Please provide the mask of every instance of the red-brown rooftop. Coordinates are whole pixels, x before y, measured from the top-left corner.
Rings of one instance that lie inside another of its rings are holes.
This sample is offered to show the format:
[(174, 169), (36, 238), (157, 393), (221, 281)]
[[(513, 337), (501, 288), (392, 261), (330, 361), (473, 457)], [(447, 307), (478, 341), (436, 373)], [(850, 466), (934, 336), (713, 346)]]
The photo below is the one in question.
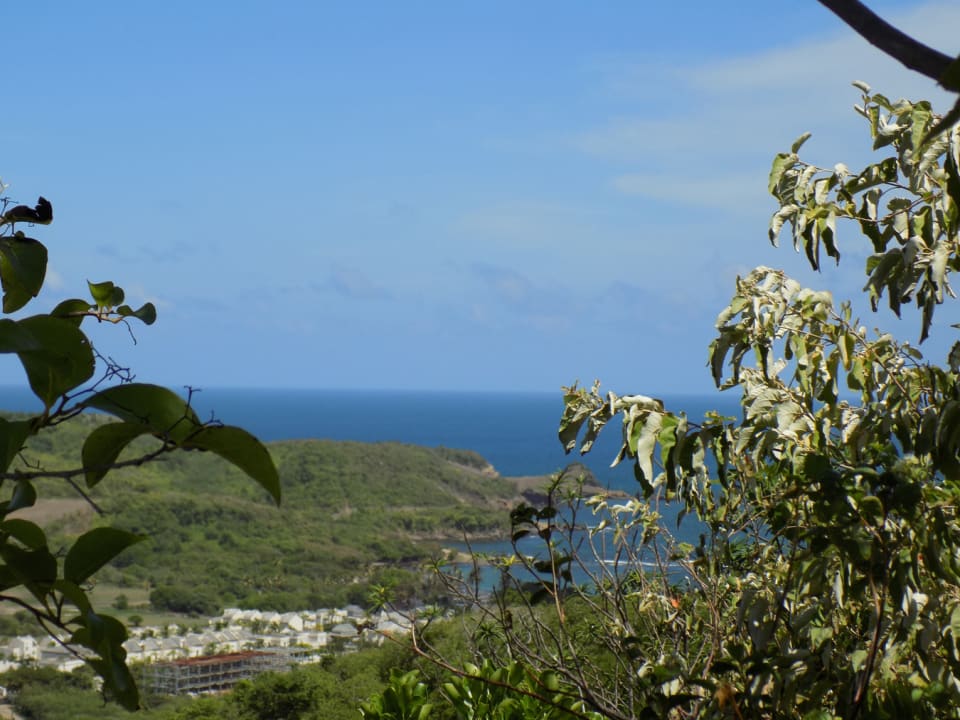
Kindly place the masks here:
[(271, 656), (273, 653), (259, 651), (244, 651), (242, 652), (230, 653), (192, 658), (186, 658), (169, 661), (167, 664), (186, 666), (216, 664), (237, 660), (237, 661), (256, 657)]

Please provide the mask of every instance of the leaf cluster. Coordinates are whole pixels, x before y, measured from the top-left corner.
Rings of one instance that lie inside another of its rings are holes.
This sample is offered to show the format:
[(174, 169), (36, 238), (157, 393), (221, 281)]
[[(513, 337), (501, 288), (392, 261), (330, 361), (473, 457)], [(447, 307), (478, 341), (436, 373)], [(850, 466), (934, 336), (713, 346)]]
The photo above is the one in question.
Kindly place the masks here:
[[(121, 621), (93, 609), (86, 589), (92, 576), (129, 547), (143, 540), (142, 536), (123, 529), (97, 526), (74, 540), (63, 552), (50, 543), (43, 527), (13, 514), (36, 505), (38, 480), (56, 479), (88, 498), (78, 481), (83, 480), (88, 491), (119, 465), (138, 467), (174, 450), (208, 451), (228, 461), (258, 482), (279, 503), (279, 477), (267, 450), (252, 436), (238, 428), (200, 421), (186, 400), (163, 387), (133, 382), (128, 372), (105, 360), (102, 377), (95, 379), (99, 356), (83, 329), (83, 322), (127, 324), (133, 319), (151, 325), (157, 314), (150, 302), (135, 310), (125, 303), (125, 292), (112, 282), (87, 282), (90, 299), (69, 299), (50, 310), (18, 319), (0, 318), (0, 352), (17, 356), (32, 391), (44, 405), (42, 413), (28, 418), (0, 419), (0, 483), (10, 498), (0, 502), (0, 600), (18, 605), (33, 615), (47, 631), (86, 660), (104, 680), (105, 693), (132, 710), (140, 704), (136, 685), (125, 661), (126, 630)], [(48, 254), (46, 246), (20, 229), (23, 225), (46, 225), (53, 221), (52, 203), (41, 197), (34, 208), (22, 204), (8, 209), (5, 199), (0, 217), (0, 281), (4, 316), (19, 312), (40, 294), (46, 275)], [(42, 429), (74, 421), (83, 411), (95, 409), (115, 416), (120, 422), (96, 427), (85, 436), (79, 460), (65, 466), (13, 466)], [(136, 439), (150, 437), (153, 444), (137, 456), (121, 462), (117, 458)]]
[[(589, 451), (598, 433), (615, 418), (622, 420), (622, 447), (614, 462), (632, 460), (639, 492), (626, 503), (608, 496), (553, 492), (544, 505), (521, 507), (513, 515), (514, 537), (527, 543), (500, 561), (504, 587), (488, 601), (461, 579), (447, 575), (477, 620), (474, 647), (501, 667), (518, 658), (538, 672), (550, 671), (579, 692), (588, 709), (605, 717), (750, 718), (958, 717), (960, 692), (960, 342), (938, 364), (887, 332), (869, 331), (826, 291), (805, 288), (778, 269), (759, 267), (737, 280), (734, 296), (718, 316), (707, 363), (718, 389), (740, 393), (740, 418), (709, 414), (696, 422), (649, 395), (601, 393), (599, 386), (567, 388), (559, 436), (567, 450)], [(860, 114), (881, 159), (856, 172), (843, 165), (824, 170), (800, 159), (805, 134), (774, 160), (768, 187), (778, 203), (768, 234), (774, 243), (786, 231), (814, 269), (821, 269), (821, 255), (840, 260), (840, 228), (851, 225), (871, 246), (864, 289), (876, 312), (883, 297), (897, 316), (906, 302), (918, 304), (921, 343), (930, 333), (936, 308), (953, 297), (949, 276), (959, 268), (960, 130), (930, 133), (939, 121), (927, 102), (892, 101), (861, 84)], [(660, 518), (667, 503), (677, 508), (678, 522), (698, 543), (679, 542)]]

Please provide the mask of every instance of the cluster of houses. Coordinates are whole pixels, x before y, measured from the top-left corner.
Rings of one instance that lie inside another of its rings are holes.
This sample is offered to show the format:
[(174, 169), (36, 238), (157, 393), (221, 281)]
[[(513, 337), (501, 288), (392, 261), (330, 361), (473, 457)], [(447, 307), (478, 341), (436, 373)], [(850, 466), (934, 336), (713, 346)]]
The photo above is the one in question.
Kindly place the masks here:
[[(180, 626), (130, 628), (130, 638), (124, 643), (128, 663), (149, 665), (256, 651), (261, 655), (272, 651), (293, 662), (311, 662), (328, 652), (348, 652), (366, 644), (380, 644), (389, 636), (397, 637), (410, 634), (411, 620), (399, 612), (379, 611), (371, 614), (356, 605), (343, 608), (281, 613), (256, 610), (227, 609), (218, 617), (208, 619), (206, 628), (195, 627), (189, 631)], [(25, 664), (53, 667), (67, 673), (82, 665), (83, 661), (49, 637), (20, 636), (0, 644), (0, 672)]]

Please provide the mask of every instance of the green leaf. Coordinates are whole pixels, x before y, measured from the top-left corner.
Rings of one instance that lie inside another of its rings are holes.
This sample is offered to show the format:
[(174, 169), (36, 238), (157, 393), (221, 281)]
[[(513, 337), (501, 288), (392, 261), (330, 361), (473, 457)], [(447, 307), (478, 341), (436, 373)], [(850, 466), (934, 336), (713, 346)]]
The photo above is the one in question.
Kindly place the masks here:
[(39, 314), (22, 320), (17, 323), (20, 329), (28, 333), (36, 343), (36, 349), (18, 351), (18, 355), (27, 375), (32, 390), (49, 409), (58, 398), (91, 378), (95, 369), (95, 358), (87, 337), (71, 321)]
[(6, 471), (23, 446), (26, 440), (32, 434), (33, 420), (10, 421), (0, 418), (0, 472)]
[(872, 308), (876, 312), (879, 298), (883, 295), (884, 287), (890, 283), (892, 278), (896, 278), (902, 270), (903, 264), (903, 253), (900, 247), (895, 247), (880, 256), (872, 256), (869, 264), (874, 266), (868, 282), (863, 289), (869, 292)]
[(126, 548), (145, 539), (145, 537), (115, 528), (100, 527), (91, 530), (79, 537), (67, 553), (64, 564), (64, 579), (79, 585), (85, 581), (98, 570), (112, 560)]
[(53, 584), (52, 589), (62, 594), (65, 599), (77, 608), (82, 615), (92, 612), (91, 604), (87, 595), (80, 586), (75, 583), (63, 579), (59, 579)]
[(33, 239), (18, 235), (0, 238), (0, 281), (3, 291), (3, 312), (10, 313), (22, 308), (31, 299), (37, 296), (44, 282), (47, 265), (47, 250), (43, 244)]
[(855, 357), (856, 344), (860, 338), (852, 332), (845, 332), (838, 338), (837, 345), (840, 352), (842, 365), (846, 371), (850, 371), (852, 362)]
[(72, 322), (79, 327), (83, 319), (85, 313), (89, 312), (95, 307), (86, 301), (81, 299), (71, 299), (60, 302), (50, 313), (53, 316), (62, 318)]
[(135, 311), (131, 309), (128, 305), (122, 305), (117, 308), (117, 312), (120, 316), (127, 317), (135, 317), (147, 325), (153, 324), (157, 318), (156, 308), (153, 304), (148, 302)]
[(797, 156), (793, 153), (778, 153), (774, 159), (771, 171), (768, 180), (768, 192), (774, 194), (777, 187), (784, 173), (797, 162)]
[(87, 659), (88, 664), (100, 675), (109, 694), (125, 708), (132, 711), (139, 709), (140, 705), (138, 692), (136, 684), (125, 661), (126, 653), (122, 645), (127, 636), (125, 626), (115, 618), (107, 615), (99, 615), (91, 611), (83, 616), (86, 624), (71, 637), (71, 643), (81, 644), (98, 653), (99, 657)]
[(711, 342), (709, 349), (709, 362), (712, 374), (715, 384), (720, 387), (723, 381), (723, 370), (727, 354), (734, 342), (735, 338), (732, 333), (721, 331), (720, 337)]
[(952, 347), (948, 355), (948, 363), (951, 369), (955, 373), (960, 373), (960, 342), (955, 342)]
[(39, 341), (27, 330), (16, 321), (8, 319), (0, 319), (0, 353), (18, 353), (26, 351), (37, 350), (41, 348)]
[(874, 496), (865, 496), (858, 503), (860, 512), (862, 516), (866, 521), (878, 526), (883, 524), (885, 513), (883, 505), (880, 499)]
[(88, 487), (93, 487), (107, 474), (125, 447), (136, 438), (146, 434), (152, 434), (153, 430), (146, 424), (121, 422), (105, 424), (95, 428), (87, 437), (82, 448), (82, 462)]
[(83, 403), (85, 407), (101, 410), (120, 418), (128, 423), (145, 425), (155, 434), (165, 440), (179, 444), (201, 429), (202, 425), (193, 410), (183, 398), (167, 388), (150, 384), (130, 383), (109, 388), (93, 396)]
[(99, 614), (91, 610), (82, 615), (78, 620), (81, 624), (81, 628), (74, 632), (70, 641), (75, 644), (80, 644), (92, 650), (103, 653), (104, 648), (108, 650), (112, 646), (120, 647), (121, 643), (127, 639), (127, 631), (125, 625), (111, 615)]
[(125, 296), (123, 290), (111, 281), (96, 283), (88, 282), (88, 287), (93, 298), (98, 308), (103, 309), (112, 308), (122, 304)]
[(865, 666), (868, 655), (867, 650), (861, 648), (853, 651), (850, 656), (850, 662), (854, 671), (859, 672)]
[(276, 503), (280, 504), (281, 494), (279, 476), (271, 456), (263, 444), (254, 436), (241, 428), (230, 426), (213, 426), (204, 428), (193, 436), (184, 444), (184, 448), (195, 448), (213, 452), (236, 466), (262, 486), (273, 498)]
[(950, 111), (937, 122), (931, 126), (926, 135), (922, 140), (920, 144), (925, 145), (942, 133), (950, 129), (960, 121), (960, 100), (959, 98)]
[(791, 152), (795, 154), (799, 152), (804, 143), (811, 137), (811, 132), (805, 132), (795, 140), (791, 147)]
[(950, 616), (950, 629), (955, 641), (960, 639), (960, 604), (953, 607)]
[(630, 434), (630, 451), (635, 454), (636, 469), (641, 473), (644, 480), (649, 484), (653, 479), (653, 472), (652, 457), (664, 415), (656, 412), (649, 412), (641, 421), (634, 424)]
[(559, 676), (555, 672), (547, 670), (542, 673), (540, 677), (540, 682), (545, 689), (551, 692), (558, 692), (560, 688)]
[(36, 596), (42, 597), (44, 593), (37, 585), (48, 587), (57, 579), (58, 564), (56, 558), (46, 548), (34, 549), (26, 549), (4, 542), (0, 547), (0, 556), (21, 583), (27, 585)]
[(799, 207), (794, 204), (788, 204), (781, 207), (772, 217), (769, 226), (768, 236), (770, 241), (774, 246), (778, 246), (778, 238), (784, 223), (789, 219), (795, 222), (795, 218), (799, 212)]
[(16, 539), (28, 549), (33, 550), (41, 550), (47, 548), (47, 542), (46, 537), (42, 529), (34, 523), (20, 518), (4, 520), (0, 525), (0, 532)]
[(934, 292), (937, 303), (942, 303), (944, 299), (944, 291), (947, 287), (946, 277), (947, 273), (947, 265), (951, 258), (951, 243), (941, 241), (937, 244), (928, 270), (930, 281), (934, 284), (935, 288)]
[(6, 510), (7, 513), (11, 513), (17, 510), (34, 506), (37, 499), (37, 494), (35, 489), (29, 480), (18, 480)]

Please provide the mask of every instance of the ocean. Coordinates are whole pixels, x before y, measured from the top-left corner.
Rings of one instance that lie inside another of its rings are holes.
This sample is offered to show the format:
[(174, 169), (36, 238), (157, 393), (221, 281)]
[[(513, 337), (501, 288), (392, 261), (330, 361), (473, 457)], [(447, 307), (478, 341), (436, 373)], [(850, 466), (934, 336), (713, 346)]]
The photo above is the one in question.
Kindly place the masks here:
[[(601, 435), (593, 450), (583, 458), (576, 451), (566, 455), (556, 435), (563, 406), (562, 392), (540, 393), (338, 390), (204, 389), (194, 392), (193, 405), (201, 419), (215, 418), (227, 424), (242, 426), (265, 441), (317, 438), (366, 442), (394, 441), (411, 444), (467, 449), (480, 453), (504, 476), (548, 475), (563, 469), (572, 461), (581, 461), (593, 471), (601, 485), (630, 492), (637, 489), (630, 462), (614, 468), (609, 467), (621, 444), (620, 420), (614, 420)], [(708, 396), (668, 396), (663, 398), (668, 409), (685, 411), (694, 422), (711, 408), (732, 415), (738, 414), (737, 397), (719, 392)], [(26, 387), (0, 387), (0, 410), (36, 412), (41, 406)]]

